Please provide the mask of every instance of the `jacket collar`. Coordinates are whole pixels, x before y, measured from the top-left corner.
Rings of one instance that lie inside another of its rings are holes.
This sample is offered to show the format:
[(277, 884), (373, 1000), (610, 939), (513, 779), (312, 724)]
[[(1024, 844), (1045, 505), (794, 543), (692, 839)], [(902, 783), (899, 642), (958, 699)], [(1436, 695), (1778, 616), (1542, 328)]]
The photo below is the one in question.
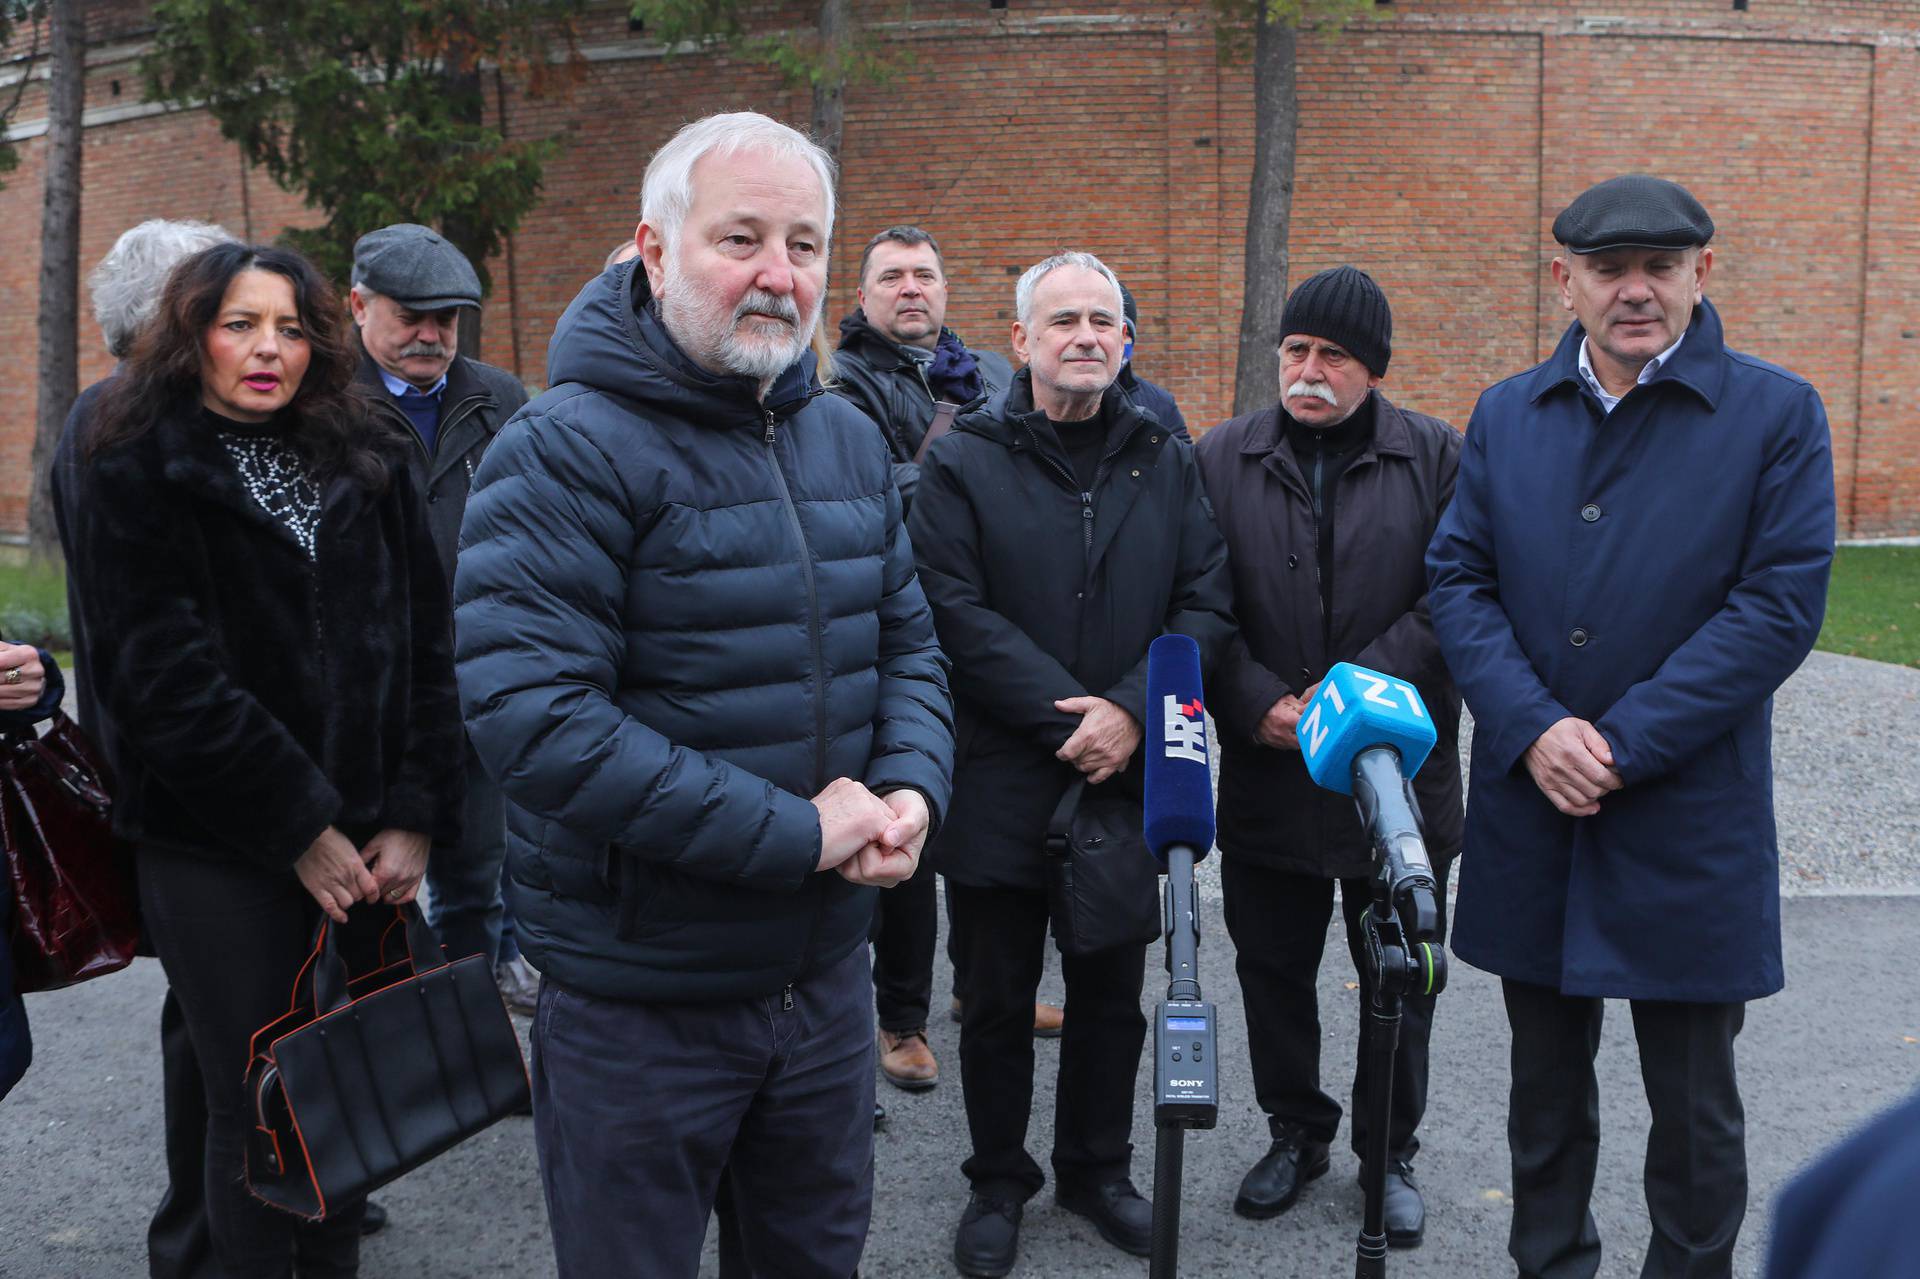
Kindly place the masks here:
[[(1375, 427), (1371, 441), (1359, 452), (1358, 459), (1386, 456), (1409, 458), (1416, 456), (1412, 441), (1411, 427), (1400, 409), (1376, 389), (1369, 392), (1374, 401)], [(1276, 405), (1260, 413), (1248, 430), (1241, 447), (1241, 453), (1264, 456), (1272, 453), (1284, 443), (1280, 408)]]
[[(1032, 396), (1030, 368), (1021, 367), (1006, 387), (984, 398), (982, 406), (969, 412), (956, 423), (956, 427), (995, 440), (1015, 450), (1028, 446), (1027, 428), (1032, 427), (1038, 437), (1044, 439), (1051, 434), (1045, 413), (1035, 407)], [(1103, 400), (1103, 409), (1111, 408), (1113, 415), (1109, 438), (1117, 443), (1128, 438), (1151, 419), (1135, 406), (1131, 398), (1116, 386), (1110, 386)]]
[[(1716, 307), (1704, 297), (1695, 308), (1685, 339), (1646, 386), (1654, 389), (1670, 383), (1686, 388), (1700, 399), (1709, 411), (1714, 411), (1724, 386), (1726, 375), (1724, 332)], [(1578, 395), (1586, 389), (1579, 372), (1580, 349), (1587, 333), (1577, 321), (1568, 327), (1551, 357), (1528, 374), (1525, 389), (1530, 402), (1536, 403), (1565, 388)]]
[[(205, 419), (197, 403), (184, 403), (159, 417), (149, 434), (162, 460), (159, 471), (166, 480), (217, 502), (292, 542), (293, 536), (280, 521), (266, 513), (247, 490), (215, 427)], [(361, 486), (339, 475), (322, 485), (321, 501), (324, 518), (330, 523), (350, 515), (371, 499)]]
[[(442, 395), (443, 411), (449, 411), (468, 398), (477, 396), (492, 400), (492, 394), (483, 381), (472, 371), (470, 359), (463, 355), (456, 355), (448, 369)], [(354, 381), (377, 395), (381, 401), (392, 405), (393, 399), (381, 374), (381, 368), (360, 343), (360, 357)]]

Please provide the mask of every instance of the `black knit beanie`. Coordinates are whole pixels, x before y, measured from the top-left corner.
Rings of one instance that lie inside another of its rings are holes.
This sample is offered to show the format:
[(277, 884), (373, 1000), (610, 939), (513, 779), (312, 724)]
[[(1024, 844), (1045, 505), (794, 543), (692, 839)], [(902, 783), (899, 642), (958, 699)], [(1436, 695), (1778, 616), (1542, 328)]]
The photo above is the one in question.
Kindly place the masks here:
[(1391, 357), (1391, 315), (1387, 299), (1377, 283), (1364, 272), (1347, 264), (1318, 273), (1298, 285), (1286, 301), (1279, 338), (1300, 333), (1335, 343), (1353, 354), (1376, 376), (1385, 376)]

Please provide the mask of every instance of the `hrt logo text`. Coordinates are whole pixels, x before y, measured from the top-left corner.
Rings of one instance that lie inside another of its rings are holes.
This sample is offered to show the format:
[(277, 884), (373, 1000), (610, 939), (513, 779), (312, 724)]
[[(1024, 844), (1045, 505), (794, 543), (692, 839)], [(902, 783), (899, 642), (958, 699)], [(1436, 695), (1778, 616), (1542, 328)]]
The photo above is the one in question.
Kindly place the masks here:
[(1206, 749), (1204, 708), (1199, 698), (1185, 703), (1179, 702), (1173, 694), (1167, 694), (1164, 699), (1162, 720), (1164, 728), (1165, 757), (1204, 765), (1208, 762)]

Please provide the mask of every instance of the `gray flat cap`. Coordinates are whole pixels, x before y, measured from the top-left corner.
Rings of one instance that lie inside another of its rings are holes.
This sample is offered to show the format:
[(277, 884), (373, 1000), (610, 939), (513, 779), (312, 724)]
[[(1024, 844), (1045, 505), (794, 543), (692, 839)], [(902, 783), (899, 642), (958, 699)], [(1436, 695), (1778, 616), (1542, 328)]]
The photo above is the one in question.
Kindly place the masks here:
[(1677, 249), (1707, 244), (1714, 232), (1714, 225), (1703, 206), (1682, 185), (1648, 175), (1625, 175), (1599, 182), (1575, 198), (1556, 218), (1552, 228), (1555, 239), (1573, 252), (1584, 254), (1611, 248), (1633, 247)]
[(354, 285), (362, 285), (418, 311), (435, 311), (458, 306), (478, 307), (481, 303), (480, 281), (466, 256), (438, 233), (422, 225), (401, 222), (369, 233), (356, 241), (351, 279)]

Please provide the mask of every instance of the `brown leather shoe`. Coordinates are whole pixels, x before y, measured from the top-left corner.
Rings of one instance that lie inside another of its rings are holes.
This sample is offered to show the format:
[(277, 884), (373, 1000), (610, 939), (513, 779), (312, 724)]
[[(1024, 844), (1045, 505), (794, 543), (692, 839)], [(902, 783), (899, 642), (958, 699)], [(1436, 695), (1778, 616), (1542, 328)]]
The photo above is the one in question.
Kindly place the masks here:
[(879, 1029), (880, 1071), (890, 1083), (906, 1091), (921, 1091), (935, 1087), (939, 1078), (939, 1066), (928, 1045), (924, 1028), (897, 1033)]
[(1062, 1008), (1047, 1003), (1036, 1003), (1033, 1033), (1036, 1037), (1047, 1038), (1056, 1038), (1061, 1035), (1064, 1021), (1064, 1013)]

